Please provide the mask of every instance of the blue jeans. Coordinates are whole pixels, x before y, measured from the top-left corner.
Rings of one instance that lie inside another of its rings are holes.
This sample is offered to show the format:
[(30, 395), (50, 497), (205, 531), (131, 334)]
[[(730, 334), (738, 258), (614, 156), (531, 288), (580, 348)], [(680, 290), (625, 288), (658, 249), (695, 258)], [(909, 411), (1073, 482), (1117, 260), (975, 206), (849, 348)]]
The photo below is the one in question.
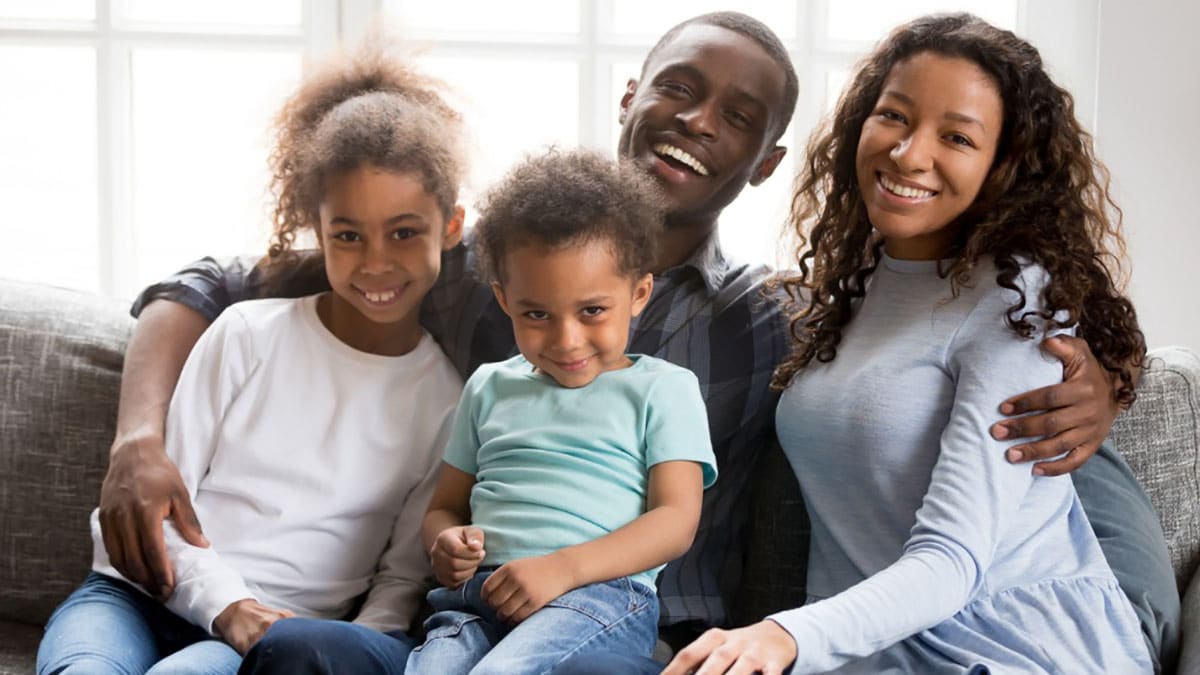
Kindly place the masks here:
[(456, 589), (437, 588), (429, 593), (428, 599), (435, 612), (425, 623), (427, 634), (426, 642), (412, 651), (408, 661), (408, 672), (414, 675), (496, 674), (500, 675), (546, 673), (568, 658), (586, 659), (588, 655), (609, 652), (650, 656), (657, 640), (658, 603), (654, 590), (625, 578), (595, 584), (572, 590), (557, 598), (519, 624), (513, 625), (501, 621), (481, 597), (482, 585), (494, 570), (477, 573), (464, 585)]
[(240, 675), (265, 675), (271, 673), (286, 675), (333, 675), (337, 673), (377, 673), (401, 675), (414, 641), (401, 631), (384, 633), (359, 625), (342, 621), (304, 618), (290, 618), (276, 621), (261, 639), (247, 654), (239, 671)]
[(52, 614), (39, 647), (37, 659), (37, 675), (86, 675), (91, 674), (140, 675), (145, 674), (234, 675), (241, 661), (240, 655), (224, 642), (214, 639), (204, 630), (177, 616), (157, 601), (123, 581), (92, 572), (81, 586), (68, 597)]

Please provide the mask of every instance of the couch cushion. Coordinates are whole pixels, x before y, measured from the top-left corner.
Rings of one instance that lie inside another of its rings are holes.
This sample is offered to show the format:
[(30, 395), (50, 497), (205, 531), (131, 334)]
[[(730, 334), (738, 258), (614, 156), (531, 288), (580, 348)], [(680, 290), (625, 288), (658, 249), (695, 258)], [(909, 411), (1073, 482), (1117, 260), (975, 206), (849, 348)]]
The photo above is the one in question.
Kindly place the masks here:
[(1168, 347), (1151, 351), (1147, 367), (1137, 389), (1137, 400), (1130, 410), (1120, 415), (1112, 431), (1111, 439), (1124, 456), (1150, 498), (1162, 524), (1179, 590), (1186, 589), (1200, 559), (1200, 473), (1197, 468), (1200, 457), (1200, 357), (1182, 348)]
[(114, 428), (123, 351), (132, 323), (122, 304), (91, 294), (0, 279), (0, 427), (0, 619), (42, 624), (59, 601), (84, 579), (92, 556), (87, 516), (96, 503)]

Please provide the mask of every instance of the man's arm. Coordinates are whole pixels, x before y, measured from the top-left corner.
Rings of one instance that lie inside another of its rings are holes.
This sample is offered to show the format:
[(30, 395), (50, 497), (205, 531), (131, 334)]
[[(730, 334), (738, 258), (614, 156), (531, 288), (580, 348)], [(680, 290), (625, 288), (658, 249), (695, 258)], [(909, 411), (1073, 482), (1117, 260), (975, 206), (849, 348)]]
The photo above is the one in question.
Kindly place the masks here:
[[(1030, 391), (1001, 402), (999, 410), (1003, 415), (1015, 416), (992, 425), (991, 434), (997, 440), (1024, 438), (1040, 440), (1015, 446), (1006, 451), (1010, 462), (1034, 461), (1033, 473), (1051, 476), (1067, 473), (1079, 468), (1096, 453), (1108, 434), (1121, 409), (1116, 398), (1116, 391), (1121, 383), (1098, 362), (1084, 338), (1060, 336), (1044, 340), (1043, 349), (1063, 363), (1063, 382)], [(1064, 455), (1055, 461), (1045, 461), (1060, 455)]]
[(183, 539), (196, 546), (208, 546), (178, 470), (165, 453), (164, 440), (166, 414), (178, 377), (193, 346), (210, 323), (198, 312), (180, 303), (158, 299), (145, 306), (128, 345), (123, 366), (116, 435), (110, 451), (109, 467), (101, 489), (99, 516), (104, 544), (113, 565), (122, 575), (148, 589), (157, 589), (161, 600), (171, 595), (176, 583), (163, 540), (163, 519), (171, 518)]

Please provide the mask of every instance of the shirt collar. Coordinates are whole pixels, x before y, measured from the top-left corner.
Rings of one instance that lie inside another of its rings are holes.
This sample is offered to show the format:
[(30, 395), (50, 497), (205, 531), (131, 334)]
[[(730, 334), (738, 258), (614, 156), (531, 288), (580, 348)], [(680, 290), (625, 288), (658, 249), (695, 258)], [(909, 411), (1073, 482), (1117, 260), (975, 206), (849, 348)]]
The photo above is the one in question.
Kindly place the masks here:
[(722, 251), (717, 234), (715, 230), (681, 264), (665, 271), (664, 275), (674, 271), (689, 267), (697, 272), (705, 285), (708, 295), (713, 296), (722, 288), (729, 269), (729, 264)]

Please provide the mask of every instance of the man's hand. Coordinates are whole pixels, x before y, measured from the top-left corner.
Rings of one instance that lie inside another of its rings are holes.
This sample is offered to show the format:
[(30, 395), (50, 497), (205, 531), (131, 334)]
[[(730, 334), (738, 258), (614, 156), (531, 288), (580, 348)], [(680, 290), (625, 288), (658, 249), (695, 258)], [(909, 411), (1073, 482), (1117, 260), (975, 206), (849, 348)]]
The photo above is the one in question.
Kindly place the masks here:
[(498, 616), (501, 620), (520, 623), (549, 602), (575, 587), (573, 576), (567, 564), (553, 553), (548, 555), (526, 558), (507, 563), (495, 571), (483, 585), (481, 594), (483, 600), (496, 610)]
[(213, 627), (220, 637), (243, 656), (260, 640), (273, 623), (281, 619), (294, 617), (294, 613), (265, 606), (252, 599), (244, 599), (228, 605), (214, 620)]
[(1012, 397), (1001, 404), (1000, 412), (1005, 415), (1035, 414), (1007, 419), (992, 426), (991, 433), (995, 439), (1038, 438), (1042, 440), (1012, 447), (1006, 452), (1009, 462), (1039, 461), (1066, 454), (1056, 461), (1040, 461), (1032, 468), (1035, 474), (1053, 476), (1073, 471), (1093, 456), (1107, 436), (1120, 410), (1115, 398), (1115, 379), (1096, 359), (1085, 340), (1067, 336), (1046, 339), (1042, 346), (1045, 351), (1062, 361), (1064, 369), (1064, 382)]
[(663, 675), (715, 675), (727, 673), (734, 675), (750, 675), (761, 672), (765, 675), (779, 675), (795, 661), (797, 654), (796, 644), (791, 635), (773, 621), (764, 620), (752, 625), (734, 630), (711, 629), (678, 653), (663, 671)]
[(163, 533), (163, 519), (171, 519), (184, 539), (194, 546), (207, 547), (209, 543), (203, 534), (187, 490), (177, 469), (165, 454), (161, 437), (144, 435), (137, 437), (117, 438), (112, 448), (108, 470), (101, 489), (99, 517), (104, 544), (112, 564), (122, 575), (154, 593), (162, 600), (170, 596), (174, 588), (174, 572), (166, 552)]
[(447, 588), (457, 588), (472, 577), (485, 557), (484, 542), (484, 532), (478, 527), (468, 525), (446, 528), (439, 533), (430, 552), (431, 562), (436, 580)]

